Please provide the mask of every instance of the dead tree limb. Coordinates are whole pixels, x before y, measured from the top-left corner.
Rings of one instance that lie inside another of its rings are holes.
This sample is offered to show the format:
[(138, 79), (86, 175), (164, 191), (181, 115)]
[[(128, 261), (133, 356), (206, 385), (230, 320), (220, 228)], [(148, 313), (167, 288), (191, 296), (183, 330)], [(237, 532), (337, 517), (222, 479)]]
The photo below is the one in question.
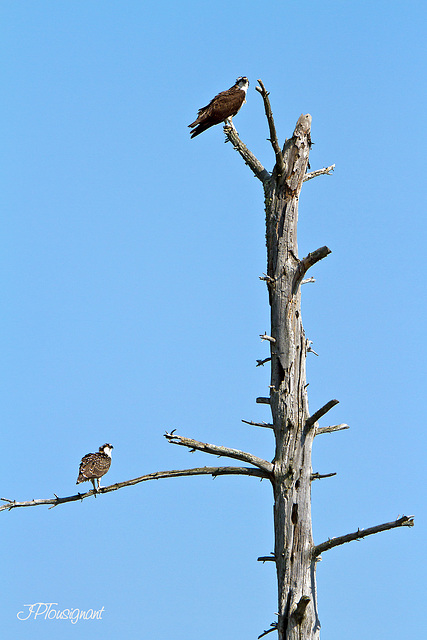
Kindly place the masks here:
[(309, 268), (324, 258), (332, 252), (327, 246), (324, 246), (310, 253), (304, 258), (300, 261), (296, 270), (295, 273), (293, 285), (293, 293), (294, 293), (304, 277)]
[(260, 468), (246, 467), (202, 467), (196, 468), (178, 470), (162, 471), (152, 473), (104, 487), (101, 487), (96, 493), (92, 490), (85, 493), (79, 493), (71, 496), (63, 497), (59, 497), (54, 494), (55, 498), (41, 499), (35, 499), (21, 502), (4, 498), (0, 499), (7, 504), (0, 505), (0, 511), (9, 510), (21, 507), (26, 507), (46, 505), (51, 505), (50, 508), (69, 502), (81, 501), (92, 496), (109, 493), (128, 486), (132, 486), (146, 481), (187, 476), (206, 475), (210, 475), (214, 478), (223, 475), (245, 475), (258, 477), (262, 479), (271, 477), (268, 473)]
[(264, 85), (260, 79), (258, 79), (259, 86), (254, 87), (261, 94), (264, 104), (265, 112), (268, 123), (270, 134), (270, 140), (276, 159), (276, 167), (275, 167), (277, 175), (282, 175), (284, 171), (284, 165), (282, 153), (278, 142), (277, 135), (269, 98), (269, 92), (265, 89)]
[(358, 529), (356, 532), (330, 539), (314, 547), (313, 552), (313, 557), (316, 558), (324, 552), (334, 547), (356, 540), (360, 540), (367, 536), (391, 529), (404, 526), (410, 527), (414, 526), (414, 516), (403, 516), (393, 521), (365, 529)]
[(275, 556), (273, 553), (269, 556), (262, 556), (257, 558), (257, 561), (261, 562), (274, 561), (276, 560)]
[(238, 152), (257, 178), (264, 183), (271, 177), (269, 173), (255, 156), (242, 141), (241, 141), (237, 132), (234, 128), (228, 125), (224, 125), (223, 129), (227, 139), (226, 141), (230, 141), (234, 148)]
[(327, 403), (306, 420), (305, 424), (307, 429), (310, 428), (324, 415), (337, 404), (340, 402), (336, 398)]
[(301, 282), (301, 284), (314, 283), (316, 282), (316, 279), (313, 277), (308, 277), (310, 278), (303, 279)]
[(251, 464), (263, 470), (268, 474), (271, 474), (273, 467), (272, 463), (246, 452), (235, 449), (225, 447), (202, 442), (188, 438), (179, 436), (173, 432), (170, 433), (166, 432), (165, 437), (171, 444), (175, 444), (186, 447), (193, 451), (197, 450), (214, 455), (227, 457), (243, 461)]
[(317, 427), (315, 433), (316, 436), (325, 433), (329, 433), (342, 430), (348, 429), (350, 428), (348, 424), (344, 423), (341, 424), (328, 426), (326, 427)]
[(257, 359), (257, 363), (256, 367), (262, 366), (267, 362), (271, 361), (271, 357), (267, 357), (267, 358), (260, 360), (262, 359)]
[(337, 473), (335, 472), (330, 473), (326, 474), (321, 474), (317, 472), (316, 473), (312, 473), (311, 478), (312, 481), (318, 479), (320, 479), (332, 477), (337, 475)]
[(306, 173), (304, 177), (304, 182), (305, 182), (314, 178), (321, 175), (331, 175), (333, 171), (335, 168), (335, 164), (331, 165), (331, 166), (317, 170), (314, 171), (309, 173)]
[(258, 640), (259, 640), (264, 637), (270, 633), (274, 631), (277, 631), (277, 622), (275, 622), (270, 624), (271, 629), (266, 630), (258, 636)]
[(270, 336), (265, 333), (264, 334), (260, 334), (260, 336), (261, 340), (270, 342), (271, 343), (275, 343), (276, 341), (276, 339), (274, 337)]
[(241, 421), (249, 425), (257, 426), (267, 428), (273, 429), (274, 427), (274, 425), (270, 423), (263, 422), (259, 422), (249, 421), (242, 419)]

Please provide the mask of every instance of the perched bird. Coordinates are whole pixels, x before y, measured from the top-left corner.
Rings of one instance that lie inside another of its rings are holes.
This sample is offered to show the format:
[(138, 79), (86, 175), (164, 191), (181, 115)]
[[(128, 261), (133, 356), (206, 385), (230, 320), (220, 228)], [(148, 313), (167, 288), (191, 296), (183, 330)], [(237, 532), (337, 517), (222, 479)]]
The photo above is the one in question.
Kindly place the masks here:
[(232, 117), (236, 115), (245, 101), (249, 82), (247, 77), (239, 77), (231, 88), (218, 94), (212, 99), (208, 105), (198, 110), (198, 116), (196, 120), (188, 126), (194, 130), (191, 133), (191, 138), (193, 138), (209, 128), (222, 122), (227, 122), (233, 128)]
[[(99, 447), (98, 453), (91, 453), (87, 454), (82, 458), (79, 469), (79, 475), (76, 484), (90, 480), (92, 482), (95, 493), (100, 487), (100, 478), (106, 474), (110, 467), (111, 463), (111, 452), (113, 448), (113, 445), (107, 443)], [(95, 480), (97, 480), (97, 487), (95, 484)]]

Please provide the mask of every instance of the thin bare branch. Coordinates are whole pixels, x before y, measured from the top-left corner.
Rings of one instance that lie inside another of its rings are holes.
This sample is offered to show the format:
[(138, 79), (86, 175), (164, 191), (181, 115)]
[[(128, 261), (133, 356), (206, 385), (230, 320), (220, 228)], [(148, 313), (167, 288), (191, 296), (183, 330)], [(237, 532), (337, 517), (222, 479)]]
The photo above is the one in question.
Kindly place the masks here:
[(309, 268), (319, 261), (324, 258), (332, 252), (327, 246), (324, 246), (310, 253), (300, 261), (294, 275), (293, 284), (293, 293), (295, 293), (304, 276)]
[(268, 283), (266, 284), (271, 284), (275, 282), (275, 279), (272, 277), (264, 273), (263, 272), (263, 276), (259, 276), (259, 278), (261, 281), (265, 281)]
[(256, 403), (261, 404), (270, 404), (270, 398), (268, 397), (257, 397), (256, 399)]
[(259, 640), (270, 633), (274, 631), (277, 631), (278, 623), (276, 622), (272, 623), (271, 623), (270, 627), (272, 627), (268, 630), (264, 630), (264, 632), (258, 636), (258, 640)]
[(316, 279), (313, 277), (308, 277), (310, 278), (303, 279), (301, 282), (301, 284), (314, 283), (316, 282)]
[(254, 465), (269, 474), (271, 474), (273, 470), (273, 466), (270, 462), (246, 452), (234, 449), (202, 442), (177, 435), (173, 432), (164, 434), (166, 439), (172, 444), (188, 447), (192, 451), (197, 450), (215, 455), (227, 457), (240, 460)]
[(313, 426), (316, 422), (339, 402), (339, 401), (335, 399), (330, 401), (309, 417), (306, 421), (305, 425), (307, 429)]
[(267, 428), (274, 429), (274, 425), (270, 423), (263, 422), (259, 422), (249, 421), (242, 419), (241, 421), (249, 425), (263, 427)]
[(321, 474), (317, 472), (311, 474), (311, 480), (314, 481), (312, 480), (327, 478), (332, 477), (337, 475), (337, 473), (336, 472), (325, 474)]
[(304, 179), (303, 177), (303, 182), (310, 180), (318, 176), (323, 175), (331, 175), (335, 167), (335, 164), (331, 165), (331, 166), (324, 168), (305, 174)]
[(271, 361), (271, 357), (267, 357), (269, 358), (261, 359), (257, 359), (257, 363), (256, 367), (263, 366), (266, 362)]
[(263, 99), (265, 111), (269, 127), (270, 135), (269, 139), (276, 157), (276, 171), (278, 175), (282, 175), (284, 172), (284, 162), (282, 152), (279, 145), (273, 116), (269, 99), (269, 92), (268, 92), (260, 79), (257, 80), (260, 86), (255, 87), (256, 89), (261, 95)]
[(344, 423), (341, 424), (328, 426), (326, 427), (317, 427), (316, 431), (315, 432), (315, 436), (325, 433), (329, 433), (342, 430), (348, 429), (350, 428), (348, 424)]
[(319, 355), (312, 347), (313, 341), (309, 340), (307, 340), (307, 352), (310, 352), (317, 356), (319, 356)]
[(266, 331), (264, 334), (259, 336), (262, 339), (260, 340), (268, 341), (271, 343), (275, 343), (276, 341), (276, 339), (275, 338), (270, 336), (266, 334)]
[(35, 499), (22, 502), (2, 498), (0, 499), (8, 504), (0, 505), (0, 511), (9, 510), (20, 507), (27, 507), (45, 505), (51, 505), (50, 508), (69, 502), (78, 501), (96, 495), (112, 492), (127, 486), (132, 486), (146, 481), (177, 477), (200, 475), (212, 475), (214, 478), (221, 475), (245, 475), (258, 477), (262, 479), (270, 477), (268, 473), (262, 469), (250, 467), (202, 467), (187, 469), (155, 472), (109, 486), (100, 488), (96, 493), (92, 490), (83, 494), (79, 493), (75, 495), (61, 498), (54, 494), (55, 498), (43, 499)]
[(314, 547), (313, 552), (313, 557), (317, 557), (325, 551), (348, 542), (361, 539), (367, 536), (371, 535), (394, 528), (403, 526), (414, 527), (414, 516), (402, 516), (394, 521), (382, 524), (362, 530), (358, 529), (356, 532), (330, 539)]
[(259, 161), (240, 139), (237, 132), (234, 127), (226, 124), (223, 129), (227, 138), (226, 142), (230, 141), (233, 146), (239, 153), (245, 162), (250, 168), (256, 177), (263, 183), (270, 179), (270, 174)]
[(263, 563), (267, 561), (275, 561), (275, 557), (273, 553), (269, 556), (262, 556), (257, 558), (257, 561), (263, 562)]

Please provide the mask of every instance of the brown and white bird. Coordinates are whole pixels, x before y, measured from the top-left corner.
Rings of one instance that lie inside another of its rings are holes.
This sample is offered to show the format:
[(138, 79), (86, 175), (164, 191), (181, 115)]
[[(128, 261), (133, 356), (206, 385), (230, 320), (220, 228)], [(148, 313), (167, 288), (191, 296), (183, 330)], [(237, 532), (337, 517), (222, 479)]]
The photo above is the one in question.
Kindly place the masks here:
[(232, 117), (236, 115), (246, 100), (246, 94), (249, 84), (248, 77), (239, 77), (231, 88), (218, 94), (212, 99), (208, 105), (198, 110), (198, 116), (196, 120), (188, 126), (194, 130), (190, 133), (192, 139), (207, 129), (222, 122), (226, 122), (233, 128)]
[[(110, 467), (111, 463), (111, 452), (113, 448), (113, 445), (107, 443), (99, 447), (98, 453), (91, 453), (87, 454), (82, 458), (79, 469), (79, 473), (76, 484), (90, 480), (92, 483), (96, 493), (100, 487), (100, 478), (106, 474)], [(98, 482), (96, 487), (95, 480)]]

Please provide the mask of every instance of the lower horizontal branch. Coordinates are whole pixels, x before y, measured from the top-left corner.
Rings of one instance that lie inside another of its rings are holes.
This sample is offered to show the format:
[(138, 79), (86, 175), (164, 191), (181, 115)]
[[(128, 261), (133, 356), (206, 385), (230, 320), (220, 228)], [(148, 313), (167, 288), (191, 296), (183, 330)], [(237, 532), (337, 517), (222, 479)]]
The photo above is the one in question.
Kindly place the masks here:
[(9, 510), (20, 507), (27, 507), (45, 505), (51, 505), (51, 508), (69, 502), (78, 501), (99, 494), (112, 492), (127, 486), (131, 486), (145, 481), (177, 477), (201, 475), (210, 475), (214, 478), (221, 475), (242, 475), (253, 476), (261, 478), (269, 478), (269, 474), (261, 469), (250, 467), (203, 467), (196, 468), (155, 472), (98, 489), (97, 493), (91, 490), (83, 494), (79, 493), (71, 496), (61, 498), (57, 496), (47, 499), (37, 499), (21, 502), (4, 498), (0, 498), (5, 504), (0, 506), (0, 511)]
[(362, 530), (358, 529), (356, 532), (330, 539), (314, 547), (313, 552), (313, 557), (317, 557), (325, 551), (348, 542), (361, 539), (367, 536), (371, 535), (394, 528), (403, 526), (414, 527), (414, 516), (403, 516), (394, 521), (382, 524)]
[(166, 439), (171, 443), (187, 447), (192, 451), (197, 450), (216, 455), (240, 460), (251, 464), (263, 470), (268, 474), (272, 474), (273, 470), (273, 464), (250, 453), (226, 447), (202, 442), (177, 435), (173, 431), (170, 433), (165, 433)]

